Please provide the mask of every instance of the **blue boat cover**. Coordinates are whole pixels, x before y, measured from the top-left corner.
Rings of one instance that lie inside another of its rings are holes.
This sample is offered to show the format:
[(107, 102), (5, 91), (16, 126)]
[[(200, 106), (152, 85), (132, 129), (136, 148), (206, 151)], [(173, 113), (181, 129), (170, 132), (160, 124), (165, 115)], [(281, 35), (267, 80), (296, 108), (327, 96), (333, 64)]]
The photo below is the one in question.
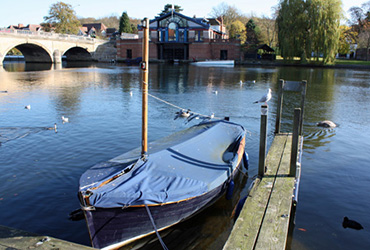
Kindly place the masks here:
[(145, 160), (140, 158), (140, 149), (136, 149), (115, 158), (109, 161), (98, 164), (89, 169), (80, 178), (80, 191), (84, 196), (88, 196), (88, 205), (101, 208), (120, 207), (133, 205), (154, 204), (161, 204), (180, 201), (201, 195), (221, 185), (227, 181), (237, 166), (239, 144), (245, 136), (245, 129), (240, 125), (226, 121), (215, 121), (199, 124), (148, 145), (148, 155)]

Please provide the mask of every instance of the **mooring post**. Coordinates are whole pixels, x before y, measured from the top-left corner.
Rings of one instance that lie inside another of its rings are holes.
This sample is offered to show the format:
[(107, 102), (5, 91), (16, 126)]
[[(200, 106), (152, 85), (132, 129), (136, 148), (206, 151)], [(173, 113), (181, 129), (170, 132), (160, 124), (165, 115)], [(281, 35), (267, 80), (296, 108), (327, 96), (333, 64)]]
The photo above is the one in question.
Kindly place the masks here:
[(296, 108), (294, 111), (294, 118), (293, 129), (292, 142), (291, 153), (290, 168), (290, 172), (289, 176), (291, 177), (295, 177), (296, 176), (297, 162), (299, 143), (299, 132), (300, 126), (301, 110), (300, 108)]
[(280, 132), (281, 118), (282, 112), (283, 96), (284, 80), (282, 79), (279, 80), (278, 98), (277, 106), (276, 121), (275, 130), (275, 134), (279, 134)]
[(267, 135), (267, 127), (268, 123), (267, 120), (268, 110), (268, 106), (266, 105), (262, 105), (261, 108), (261, 115), (260, 134), (260, 139), (259, 158), (259, 162), (258, 175), (261, 177), (263, 177), (265, 172), (265, 163), (266, 155)]
[(302, 81), (301, 99), (301, 113), (300, 122), (299, 131), (299, 135), (302, 135), (303, 133), (303, 126), (304, 112), (304, 108), (305, 100), (307, 85), (307, 81), (305, 80)]

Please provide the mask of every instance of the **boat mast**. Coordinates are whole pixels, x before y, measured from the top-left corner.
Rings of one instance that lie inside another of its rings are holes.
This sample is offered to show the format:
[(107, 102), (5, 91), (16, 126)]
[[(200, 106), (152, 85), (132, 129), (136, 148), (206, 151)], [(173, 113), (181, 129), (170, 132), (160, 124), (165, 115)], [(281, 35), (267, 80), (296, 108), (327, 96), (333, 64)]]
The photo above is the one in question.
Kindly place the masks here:
[(141, 68), (143, 72), (142, 77), (142, 148), (141, 155), (144, 159), (147, 154), (147, 139), (148, 125), (147, 127), (148, 121), (148, 87), (149, 53), (149, 19), (145, 17), (142, 21), (143, 33), (143, 46), (142, 53), (143, 51), (143, 56), (141, 64)]

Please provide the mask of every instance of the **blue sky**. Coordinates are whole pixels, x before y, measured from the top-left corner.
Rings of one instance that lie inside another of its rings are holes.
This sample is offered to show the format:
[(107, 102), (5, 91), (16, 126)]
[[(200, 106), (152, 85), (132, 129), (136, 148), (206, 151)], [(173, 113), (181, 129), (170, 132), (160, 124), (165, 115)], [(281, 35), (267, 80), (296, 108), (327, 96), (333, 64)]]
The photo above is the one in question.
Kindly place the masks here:
[[(238, 8), (243, 14), (253, 14), (259, 16), (266, 15), (270, 16), (272, 7), (278, 4), (278, 0), (214, 0), (189, 0), (172, 2), (168, 0), (98, 0), (64, 0), (64, 2), (72, 5), (78, 17), (93, 17), (98, 18), (112, 15), (121, 15), (123, 11), (126, 11), (130, 17), (140, 18), (141, 19), (145, 17), (152, 18), (160, 12), (167, 3), (179, 5), (184, 9), (183, 14), (190, 16), (196, 15), (198, 17), (208, 17), (212, 10), (212, 8), (217, 6), (223, 2), (227, 2), (227, 4)], [(30, 24), (38, 24), (43, 22), (43, 17), (47, 15), (51, 4), (58, 2), (58, 0), (16, 0), (10, 4), (8, 1), (2, 0), (0, 4), (0, 27), (6, 27), (12, 24), (17, 25), (19, 22), (25, 25)], [(359, 6), (369, 0), (342, 0), (343, 4), (343, 8), (346, 12), (351, 6)]]

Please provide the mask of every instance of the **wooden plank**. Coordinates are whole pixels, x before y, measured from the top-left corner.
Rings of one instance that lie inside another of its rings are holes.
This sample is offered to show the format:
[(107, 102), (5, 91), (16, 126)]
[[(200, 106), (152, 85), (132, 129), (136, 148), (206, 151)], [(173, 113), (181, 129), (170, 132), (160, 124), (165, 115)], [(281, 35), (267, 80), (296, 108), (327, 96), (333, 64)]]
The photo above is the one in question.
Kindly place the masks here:
[(1, 249), (27, 249), (50, 250), (60, 249), (81, 250), (89, 250), (89, 249), (93, 250), (94, 248), (62, 240), (47, 236), (42, 236), (35, 234), (16, 229), (10, 228), (4, 226), (0, 226), (0, 243)]
[(228, 239), (223, 249), (253, 249), (258, 235), (260, 226), (262, 222), (271, 192), (275, 178), (288, 136), (284, 135), (282, 136), (276, 136), (270, 148), (266, 161), (267, 170), (263, 179), (256, 179), (255, 183), (247, 199)]
[(255, 249), (285, 249), (286, 247), (292, 202), (293, 190), (295, 181), (295, 177), (288, 177), (289, 171), (291, 152), (290, 152), (292, 140), (292, 136), (289, 136), (284, 149), (284, 152), (273, 188), (266, 212), (256, 244)]

